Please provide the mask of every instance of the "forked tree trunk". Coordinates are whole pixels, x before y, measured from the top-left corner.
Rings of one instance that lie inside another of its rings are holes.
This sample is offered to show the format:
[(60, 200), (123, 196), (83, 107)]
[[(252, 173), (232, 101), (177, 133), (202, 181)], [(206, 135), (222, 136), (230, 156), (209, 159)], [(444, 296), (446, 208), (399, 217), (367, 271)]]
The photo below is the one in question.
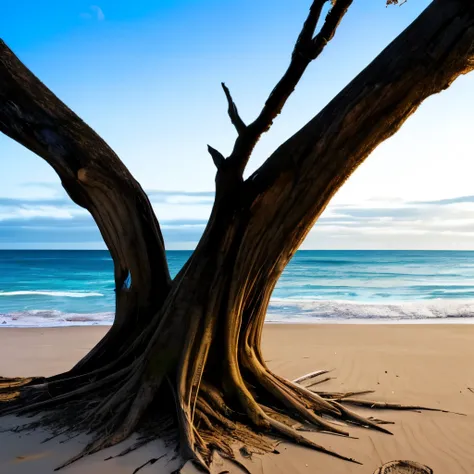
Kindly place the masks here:
[[(474, 68), (474, 2), (466, 0), (437, 0), (309, 123), (276, 150), (256, 172), (245, 181), (241, 176), (255, 143), (277, 115), (310, 61), (322, 51), (351, 2), (336, 1), (319, 34), (312, 38), (324, 1), (314, 1), (297, 43), (290, 66), (258, 117), (250, 126), (243, 123), (228, 89), (224, 85), (230, 116), (239, 133), (233, 153), (226, 159), (211, 147), (210, 152), (216, 164), (216, 197), (210, 220), (194, 253), (172, 283), (169, 276), (160, 229), (146, 195), (117, 157), (99, 137), (28, 71), (4, 43), (0, 43), (0, 130), (52, 164), (71, 198), (92, 213), (114, 260), (118, 310), (113, 327), (97, 347), (69, 373), (43, 380), (3, 380), (3, 394), (15, 394), (0, 413), (20, 413), (50, 409), (60, 410), (50, 419), (57, 423), (71, 409), (87, 405), (75, 419), (75, 427), (94, 430), (99, 435), (76, 459), (123, 440), (154, 414), (158, 407), (177, 413), (183, 459), (192, 459), (206, 470), (214, 448), (232, 459), (231, 443), (237, 441), (259, 452), (273, 450), (271, 442), (256, 433), (269, 432), (326, 452), (330, 452), (301, 436), (292, 426), (291, 419), (306, 422), (323, 431), (344, 435), (348, 432), (327, 420), (339, 419), (386, 432), (378, 423), (365, 419), (348, 409), (347, 405), (389, 406), (352, 398), (352, 394), (317, 393), (272, 373), (265, 363), (260, 348), (263, 325), (271, 293), (281, 273), (335, 192), (380, 142), (393, 135), (425, 98), (448, 87), (456, 77)], [(176, 407), (168, 405), (172, 393)]]

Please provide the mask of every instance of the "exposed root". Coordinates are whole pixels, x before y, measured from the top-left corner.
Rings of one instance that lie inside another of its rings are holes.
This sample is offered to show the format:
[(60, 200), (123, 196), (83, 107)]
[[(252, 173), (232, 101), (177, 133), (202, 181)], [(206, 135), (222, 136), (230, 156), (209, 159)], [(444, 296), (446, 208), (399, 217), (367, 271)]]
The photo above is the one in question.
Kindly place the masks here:
[(11, 402), (17, 399), (20, 395), (20, 390), (24, 391), (26, 387), (34, 384), (43, 382), (44, 379), (40, 377), (34, 378), (10, 378), (0, 377), (0, 403), (5, 402)]
[(391, 421), (384, 420), (374, 417), (371, 416), (367, 418), (367, 419), (379, 425), (388, 424), (395, 424), (395, 422)]
[[(17, 431), (49, 425), (53, 433), (45, 441), (77, 431), (95, 432), (95, 437), (82, 452), (62, 464), (57, 471), (86, 456), (120, 443), (136, 431), (145, 432), (138, 440), (114, 457), (122, 456), (152, 441), (178, 423), (181, 435), (180, 443), (183, 460), (190, 460), (202, 470), (209, 472), (208, 467), (215, 452), (246, 469), (236, 458), (236, 451), (247, 457), (275, 451), (275, 442), (268, 435), (283, 438), (345, 461), (358, 463), (357, 460), (326, 448), (303, 436), (301, 431), (317, 431), (340, 436), (349, 436), (347, 426), (354, 425), (390, 434), (383, 426), (392, 422), (372, 417), (364, 417), (349, 409), (347, 405), (378, 409), (447, 411), (417, 406), (372, 401), (358, 398), (373, 391), (326, 392), (308, 389), (329, 371), (318, 371), (290, 381), (274, 374), (249, 352), (242, 360), (246, 371), (245, 379), (238, 377), (224, 388), (217, 386), (204, 377), (189, 403), (193, 407), (192, 414), (186, 405), (180, 405), (174, 380), (167, 376), (168, 385), (162, 383), (163, 379), (145, 380), (139, 366), (140, 361), (100, 379), (92, 378), (91, 382), (72, 389), (73, 385), (58, 379), (54, 380), (55, 388), (61, 387), (67, 391), (45, 399), (49, 385), (41, 379), (0, 379), (0, 389), (20, 394), (15, 401), (6, 402), (0, 414), (34, 414), (44, 410), (49, 410), (41, 419), (16, 428)], [(174, 420), (169, 416), (163, 426), (156, 416), (158, 405), (163, 413), (170, 413), (171, 398), (175, 398), (178, 418)], [(76, 380), (84, 381), (81, 375)]]
[(31, 384), (40, 383), (44, 381), (43, 377), (26, 378), (18, 377), (14, 378), (10, 378), (0, 377), (0, 393), (13, 389), (17, 389), (20, 387), (24, 387)]
[(8, 392), (0, 393), (0, 403), (5, 402), (10, 402), (17, 399), (20, 395), (20, 393), (18, 389), (16, 390), (9, 390)]
[(333, 400), (339, 401), (345, 404), (349, 404), (357, 406), (364, 407), (372, 409), (378, 409), (395, 410), (419, 412), (424, 411), (431, 411), (444, 413), (453, 414), (461, 416), (466, 416), (466, 414), (454, 412), (447, 410), (437, 408), (420, 406), (416, 405), (403, 405), (394, 403), (373, 401), (354, 398), (344, 397), (337, 397)]
[(200, 387), (200, 395), (207, 399), (211, 405), (218, 410), (219, 410), (225, 414), (230, 414), (231, 412), (230, 408), (226, 404), (222, 394), (213, 386), (209, 384), (202, 380)]
[(314, 381), (304, 387), (308, 389), (317, 385), (319, 385), (329, 381), (335, 379), (335, 377), (327, 377)]
[[(23, 415), (29, 413), (55, 408), (65, 403), (75, 399), (84, 397), (106, 387), (120, 379), (123, 375), (127, 373), (129, 369), (123, 369), (100, 380), (54, 397), (48, 396), (48, 390), (47, 386), (41, 386), (38, 391), (30, 389), (33, 387), (25, 387), (25, 391), (20, 391), (19, 396), (4, 408), (0, 410), (0, 416), (7, 415)], [(39, 397), (43, 401), (36, 401)]]
[(267, 370), (267, 372), (271, 377), (276, 379), (282, 384), (286, 386), (291, 390), (297, 393), (305, 399), (309, 399), (312, 403), (312, 408), (323, 413), (327, 413), (333, 415), (339, 415), (339, 410), (329, 401), (318, 394), (309, 390), (304, 387), (289, 381), (279, 376), (272, 373), (271, 371)]
[[(277, 383), (270, 378), (268, 380), (273, 384), (270, 388), (275, 396), (291, 410), (297, 413), (303, 420), (321, 428), (322, 430), (346, 436), (350, 435), (349, 433), (336, 427), (322, 419), (322, 417), (313, 412), (316, 408), (311, 403), (307, 403), (313, 410), (307, 408), (292, 394), (290, 390), (276, 384)], [(334, 407), (330, 406), (331, 410), (321, 411), (324, 413), (335, 413)], [(327, 405), (323, 405), (324, 409)]]
[(321, 397), (330, 400), (343, 401), (348, 398), (356, 396), (360, 396), (374, 393), (374, 390), (366, 390), (362, 391), (339, 392), (332, 392), (312, 391), (317, 394)]
[(208, 435), (218, 432), (229, 447), (232, 442), (239, 441), (244, 445), (251, 446), (254, 451), (262, 454), (266, 452), (270, 452), (274, 450), (274, 443), (263, 436), (256, 433), (241, 423), (232, 421), (228, 418), (212, 408), (205, 401), (200, 399), (197, 404), (196, 417), (201, 420), (204, 426), (204, 431), (209, 431)]
[(373, 429), (381, 432), (387, 434), (392, 435), (392, 433), (384, 428), (364, 417), (350, 410), (338, 403), (334, 402), (336, 406), (341, 410), (342, 419), (346, 420), (351, 423), (364, 427)]

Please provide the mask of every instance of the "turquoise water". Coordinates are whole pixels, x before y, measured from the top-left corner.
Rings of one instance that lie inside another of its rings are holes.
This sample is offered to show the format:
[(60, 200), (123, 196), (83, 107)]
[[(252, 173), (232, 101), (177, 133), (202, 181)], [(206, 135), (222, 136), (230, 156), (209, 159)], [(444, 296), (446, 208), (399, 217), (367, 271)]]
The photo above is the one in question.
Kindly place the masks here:
[[(456, 251), (299, 251), (287, 267), (274, 292), (267, 316), (268, 321), (341, 321), (345, 320), (358, 321), (380, 320), (385, 321), (446, 320), (474, 318), (474, 252)], [(11, 326), (47, 326), (89, 324), (110, 324), (113, 318), (114, 300), (113, 266), (108, 251), (0, 251), (0, 324)], [(167, 255), (172, 275), (177, 273), (192, 252), (186, 251), (169, 251)]]

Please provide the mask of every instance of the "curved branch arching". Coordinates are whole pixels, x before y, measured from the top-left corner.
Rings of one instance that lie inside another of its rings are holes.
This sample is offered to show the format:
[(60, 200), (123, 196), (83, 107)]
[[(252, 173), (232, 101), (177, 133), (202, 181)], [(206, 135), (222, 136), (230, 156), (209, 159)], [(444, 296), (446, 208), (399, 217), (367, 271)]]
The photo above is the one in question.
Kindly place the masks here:
[[(0, 131), (38, 155), (51, 165), (57, 173), (65, 190), (74, 202), (89, 211), (96, 222), (113, 259), (116, 291), (116, 316), (112, 330), (96, 348), (95, 356), (101, 356), (101, 363), (109, 362), (117, 356), (123, 348), (117, 337), (118, 332), (125, 338), (142, 330), (162, 304), (168, 294), (171, 282), (164, 249), (164, 242), (159, 225), (147, 196), (139, 184), (109, 146), (25, 67), (4, 42), (0, 40)], [(92, 368), (98, 361), (89, 354), (86, 359), (88, 368)], [(106, 343), (113, 334), (115, 347)]]

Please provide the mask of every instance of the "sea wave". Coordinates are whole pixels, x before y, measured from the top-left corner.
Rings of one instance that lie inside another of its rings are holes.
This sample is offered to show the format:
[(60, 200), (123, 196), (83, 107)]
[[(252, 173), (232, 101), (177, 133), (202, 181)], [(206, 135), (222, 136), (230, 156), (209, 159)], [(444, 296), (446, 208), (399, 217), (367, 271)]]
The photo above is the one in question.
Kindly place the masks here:
[(267, 321), (282, 322), (291, 322), (300, 321), (304, 322), (329, 321), (352, 321), (356, 320), (389, 321), (404, 321), (427, 320), (432, 321), (439, 320), (473, 318), (474, 323), (474, 300), (440, 300), (381, 303), (370, 303), (346, 301), (335, 301), (307, 299), (281, 299), (275, 298), (271, 300), (267, 314)]
[(68, 313), (55, 310), (27, 310), (8, 313), (0, 313), (0, 327), (46, 327), (90, 325), (111, 325), (114, 319), (114, 312), (84, 313)]
[[(367, 303), (343, 301), (329, 301), (309, 299), (283, 299), (275, 298), (270, 301), (266, 322), (293, 323), (297, 322), (316, 323), (326, 322), (337, 323), (349, 322), (354, 323), (415, 323), (420, 322), (443, 323), (474, 323), (474, 300), (438, 300), (389, 303)], [(0, 313), (0, 327), (45, 327), (68, 326), (109, 325), (114, 321), (114, 312), (81, 313), (63, 312), (56, 310), (26, 310), (7, 313)]]
[(97, 292), (67, 291), (60, 291), (38, 290), (22, 290), (18, 291), (0, 291), (0, 296), (38, 296), (61, 297), (77, 298), (96, 297), (100, 297), (105, 296), (101, 293)]

